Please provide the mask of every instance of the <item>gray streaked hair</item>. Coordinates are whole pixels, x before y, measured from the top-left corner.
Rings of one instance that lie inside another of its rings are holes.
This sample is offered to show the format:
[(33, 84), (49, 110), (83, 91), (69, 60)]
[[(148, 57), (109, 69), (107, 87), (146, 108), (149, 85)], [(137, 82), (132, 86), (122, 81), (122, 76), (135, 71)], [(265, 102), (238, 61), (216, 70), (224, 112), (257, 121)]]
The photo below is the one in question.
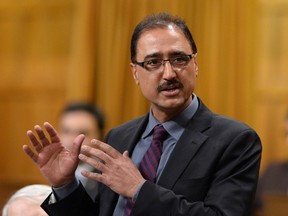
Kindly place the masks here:
[(10, 204), (14, 201), (20, 198), (24, 198), (32, 200), (39, 202), (39, 208), (40, 206), (40, 205), (44, 200), (52, 191), (51, 187), (47, 185), (39, 184), (32, 184), (34, 185), (29, 185), (22, 188), (17, 191), (12, 195), (4, 206), (2, 212), (2, 216), (8, 216), (8, 209)]

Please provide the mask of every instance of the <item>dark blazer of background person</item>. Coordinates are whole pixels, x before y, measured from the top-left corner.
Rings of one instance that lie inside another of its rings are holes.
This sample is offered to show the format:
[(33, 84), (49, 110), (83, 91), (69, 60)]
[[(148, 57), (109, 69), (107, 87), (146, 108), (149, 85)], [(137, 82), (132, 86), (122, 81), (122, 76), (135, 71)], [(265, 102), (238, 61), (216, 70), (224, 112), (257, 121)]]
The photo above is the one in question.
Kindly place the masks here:
[[(243, 213), (243, 209), (251, 209), (255, 193), (261, 154), (261, 144), (258, 136), (251, 128), (237, 121), (213, 113), (199, 100), (199, 107), (194, 116), (190, 121), (175, 148), (161, 176), (157, 185), (146, 181), (140, 191), (131, 215), (158, 215), (195, 215), (199, 216), (218, 215), (236, 216), (241, 215), (246, 216), (250, 215), (249, 210)], [(94, 203), (89, 198), (82, 186), (67, 197), (54, 204), (48, 205), (49, 197), (42, 206), (47, 212), (57, 215), (67, 215), (72, 216), (87, 215), (112, 216), (119, 195), (100, 183), (98, 195)], [(109, 131), (105, 141), (121, 152), (127, 149), (131, 152), (146, 126), (148, 119), (148, 114)]]

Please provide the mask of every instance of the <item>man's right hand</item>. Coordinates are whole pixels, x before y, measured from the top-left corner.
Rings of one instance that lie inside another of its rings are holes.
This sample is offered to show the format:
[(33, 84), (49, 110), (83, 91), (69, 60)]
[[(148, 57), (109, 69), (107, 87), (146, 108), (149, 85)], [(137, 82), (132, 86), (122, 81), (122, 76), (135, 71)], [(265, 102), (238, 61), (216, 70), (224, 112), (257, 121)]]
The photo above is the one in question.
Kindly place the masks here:
[(70, 151), (62, 145), (60, 139), (52, 125), (45, 121), (44, 127), (48, 134), (47, 137), (43, 130), (38, 124), (34, 128), (36, 134), (35, 136), (31, 130), (27, 130), (27, 135), (33, 147), (34, 151), (29, 146), (25, 145), (23, 147), (24, 152), (36, 163), (40, 170), (43, 176), (55, 187), (59, 187), (64, 185), (72, 181), (75, 177), (75, 171), (78, 165), (79, 160), (78, 157), (80, 150), (81, 145), (85, 138), (85, 135), (80, 135), (75, 138), (72, 149)]

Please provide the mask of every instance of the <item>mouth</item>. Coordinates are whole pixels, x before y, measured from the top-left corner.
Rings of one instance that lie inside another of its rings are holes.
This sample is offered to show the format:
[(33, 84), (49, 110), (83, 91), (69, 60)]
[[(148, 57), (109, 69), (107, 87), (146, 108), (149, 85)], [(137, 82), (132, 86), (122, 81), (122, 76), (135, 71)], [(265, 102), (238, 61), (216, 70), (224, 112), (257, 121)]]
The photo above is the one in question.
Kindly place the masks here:
[(174, 92), (180, 88), (177, 87), (170, 86), (166, 88), (161, 90), (161, 92), (167, 92), (171, 93)]

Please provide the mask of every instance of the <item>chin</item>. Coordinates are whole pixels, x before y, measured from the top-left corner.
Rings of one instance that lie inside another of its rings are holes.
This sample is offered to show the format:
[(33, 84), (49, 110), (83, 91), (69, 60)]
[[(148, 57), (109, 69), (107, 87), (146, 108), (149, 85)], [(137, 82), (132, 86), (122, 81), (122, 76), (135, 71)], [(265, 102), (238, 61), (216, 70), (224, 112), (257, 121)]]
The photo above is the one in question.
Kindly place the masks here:
[(185, 107), (185, 105), (184, 101), (182, 101), (176, 100), (178, 101), (164, 101), (164, 102), (159, 104), (159, 106), (163, 108), (165, 110), (174, 110), (183, 109), (181, 108)]

